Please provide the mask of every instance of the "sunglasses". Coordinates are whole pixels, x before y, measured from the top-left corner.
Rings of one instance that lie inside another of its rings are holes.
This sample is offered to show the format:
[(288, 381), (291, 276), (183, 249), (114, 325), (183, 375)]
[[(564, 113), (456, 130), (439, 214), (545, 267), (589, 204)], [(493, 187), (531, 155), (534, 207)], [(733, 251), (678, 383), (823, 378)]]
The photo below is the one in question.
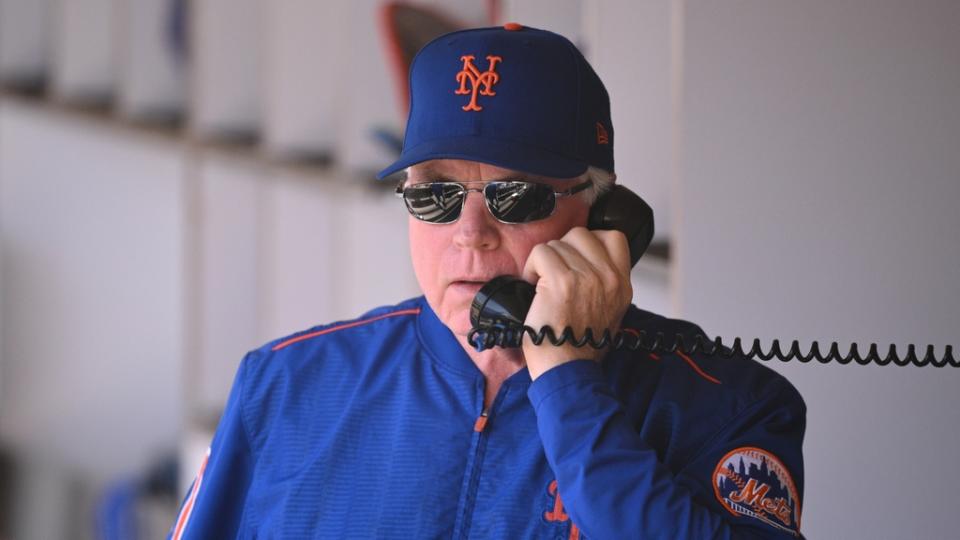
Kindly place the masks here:
[(482, 193), (488, 210), (498, 221), (508, 224), (516, 224), (527, 223), (547, 218), (555, 212), (557, 197), (567, 197), (587, 189), (593, 183), (589, 180), (563, 191), (556, 191), (549, 185), (532, 182), (513, 180), (487, 182), (482, 188), (467, 188), (465, 184), (455, 182), (441, 181), (418, 183), (403, 188), (403, 181), (396, 187), (396, 196), (403, 198), (409, 213), (419, 220), (430, 223), (443, 224), (453, 223), (459, 219), (468, 193), (473, 192)]

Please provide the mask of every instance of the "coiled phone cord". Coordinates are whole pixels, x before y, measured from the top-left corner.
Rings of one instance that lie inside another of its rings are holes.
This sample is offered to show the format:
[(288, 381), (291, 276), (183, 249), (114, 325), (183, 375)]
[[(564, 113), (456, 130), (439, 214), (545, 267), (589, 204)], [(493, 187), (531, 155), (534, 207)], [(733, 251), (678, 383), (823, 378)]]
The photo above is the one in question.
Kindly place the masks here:
[(813, 342), (806, 355), (801, 352), (798, 340), (793, 341), (788, 351), (783, 352), (779, 340), (774, 338), (769, 349), (764, 352), (759, 339), (754, 339), (750, 351), (743, 350), (741, 337), (735, 338), (732, 347), (726, 347), (719, 336), (711, 340), (700, 334), (690, 339), (678, 333), (671, 342), (659, 331), (650, 341), (645, 331), (623, 331), (612, 334), (608, 329), (602, 332), (599, 339), (595, 338), (593, 330), (588, 327), (580, 338), (576, 337), (571, 327), (565, 327), (558, 337), (551, 326), (543, 326), (538, 333), (533, 327), (494, 323), (472, 329), (468, 334), (468, 341), (480, 351), (496, 346), (505, 347), (519, 347), (524, 333), (537, 346), (546, 340), (556, 346), (568, 344), (578, 348), (588, 346), (598, 349), (609, 346), (616, 351), (623, 348), (633, 351), (672, 353), (679, 351), (688, 355), (699, 354), (729, 358), (739, 356), (767, 361), (775, 359), (785, 362), (795, 360), (806, 364), (815, 360), (823, 364), (834, 362), (844, 365), (854, 362), (860, 365), (870, 364), (908, 366), (960, 367), (960, 362), (952, 356), (952, 346), (946, 345), (943, 358), (936, 358), (933, 345), (928, 345), (922, 358), (916, 357), (916, 347), (912, 344), (908, 345), (906, 357), (900, 358), (895, 345), (891, 344), (885, 357), (881, 357), (876, 343), (871, 343), (867, 355), (861, 357), (857, 343), (852, 343), (847, 355), (841, 355), (838, 342), (833, 342), (826, 354), (821, 353), (818, 342)]

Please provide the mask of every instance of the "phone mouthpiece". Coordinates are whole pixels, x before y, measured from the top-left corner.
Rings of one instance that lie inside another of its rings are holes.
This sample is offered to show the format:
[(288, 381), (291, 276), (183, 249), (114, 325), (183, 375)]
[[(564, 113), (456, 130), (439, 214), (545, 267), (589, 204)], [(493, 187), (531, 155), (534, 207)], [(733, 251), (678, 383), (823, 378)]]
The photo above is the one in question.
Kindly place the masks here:
[(522, 326), (535, 294), (535, 286), (515, 276), (499, 276), (488, 282), (478, 291), (471, 305), (470, 318), (473, 328), (506, 325)]

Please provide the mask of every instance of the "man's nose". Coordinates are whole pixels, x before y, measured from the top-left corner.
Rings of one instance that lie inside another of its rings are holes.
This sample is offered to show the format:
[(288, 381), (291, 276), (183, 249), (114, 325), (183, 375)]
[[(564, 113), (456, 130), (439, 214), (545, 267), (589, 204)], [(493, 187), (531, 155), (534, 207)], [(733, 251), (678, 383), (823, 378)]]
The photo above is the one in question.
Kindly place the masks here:
[(456, 229), (453, 240), (456, 245), (463, 248), (480, 249), (495, 249), (499, 244), (499, 223), (486, 208), (482, 193), (468, 192), (460, 217), (453, 225)]

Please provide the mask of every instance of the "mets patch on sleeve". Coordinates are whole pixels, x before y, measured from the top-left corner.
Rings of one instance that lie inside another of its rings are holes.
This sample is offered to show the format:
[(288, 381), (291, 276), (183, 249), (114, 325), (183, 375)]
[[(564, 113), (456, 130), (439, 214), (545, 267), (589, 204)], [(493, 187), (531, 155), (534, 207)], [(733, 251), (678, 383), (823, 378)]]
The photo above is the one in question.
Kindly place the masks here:
[(760, 520), (778, 529), (798, 535), (800, 524), (800, 502), (794, 482), (789, 472), (782, 462), (771, 453), (763, 449), (752, 447), (741, 447), (730, 452), (721, 459), (713, 472), (713, 485), (717, 500), (734, 516), (746, 516)]

